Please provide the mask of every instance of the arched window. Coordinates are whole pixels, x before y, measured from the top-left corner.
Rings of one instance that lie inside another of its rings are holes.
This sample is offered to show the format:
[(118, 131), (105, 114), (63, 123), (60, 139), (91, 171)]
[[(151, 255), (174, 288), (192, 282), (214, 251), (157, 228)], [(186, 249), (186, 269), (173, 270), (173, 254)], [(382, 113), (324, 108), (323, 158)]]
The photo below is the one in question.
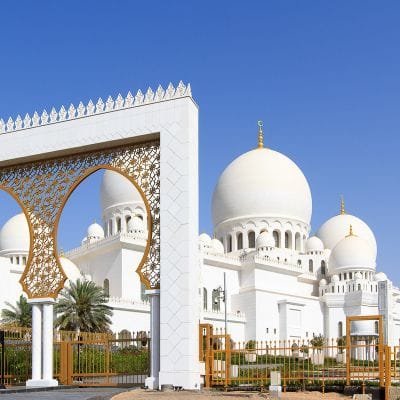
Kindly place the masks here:
[(361, 284), (358, 284), (358, 291), (361, 291)]
[(232, 252), (232, 236), (230, 235), (228, 235), (227, 240), (227, 252)]
[(301, 237), (300, 233), (297, 232), (295, 235), (295, 250), (300, 251), (301, 249)]
[(238, 233), (237, 236), (237, 250), (239, 250), (243, 249), (243, 235), (242, 233)]
[(207, 311), (208, 306), (207, 291), (207, 290), (204, 286), (203, 291), (203, 310)]
[(250, 231), (248, 234), (248, 247), (251, 248), (255, 248), (255, 233), (254, 231)]
[(25, 257), (22, 258), (23, 265), (26, 265), (27, 258)]
[(279, 231), (275, 230), (273, 232), (273, 236), (275, 243), (275, 247), (278, 248), (280, 247), (280, 236)]
[(312, 274), (313, 270), (313, 260), (310, 259), (309, 262), (309, 272), (311, 272)]
[(106, 296), (109, 297), (110, 293), (109, 295), (109, 280), (107, 279), (105, 279), (103, 283), (103, 289)]
[(116, 218), (117, 228), (117, 232), (121, 232), (121, 218), (119, 217)]
[(343, 324), (340, 320), (338, 323), (338, 338), (344, 337), (343, 336)]
[(129, 215), (125, 217), (126, 231), (127, 233), (128, 231), (128, 224), (131, 219), (131, 216)]
[(215, 311), (220, 311), (220, 298), (218, 289), (213, 289), (212, 294), (212, 310)]
[(290, 232), (286, 231), (285, 234), (285, 248), (289, 248), (291, 247), (290, 238)]
[(324, 275), (322, 276), (326, 275), (326, 263), (323, 259), (321, 262), (321, 275)]

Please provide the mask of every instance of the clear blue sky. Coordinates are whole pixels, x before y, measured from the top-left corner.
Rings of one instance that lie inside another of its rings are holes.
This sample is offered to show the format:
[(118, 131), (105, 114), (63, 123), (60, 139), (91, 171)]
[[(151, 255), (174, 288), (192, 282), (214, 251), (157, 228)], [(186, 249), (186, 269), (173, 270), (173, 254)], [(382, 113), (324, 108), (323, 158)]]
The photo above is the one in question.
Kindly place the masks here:
[[(96, 1), (48, 1), (2, 1), (1, 6), (2, 21), (1, 32), (0, 115), (4, 118), (62, 105), (135, 90), (182, 80), (191, 82), (194, 96), (200, 107), (200, 223), (202, 231), (211, 231), (210, 200), (218, 176), (230, 161), (256, 145), (256, 120), (265, 120), (267, 145), (289, 156), (301, 167), (311, 186), (314, 201), (312, 225), (314, 230), (326, 219), (338, 212), (340, 194), (344, 193), (348, 211), (364, 219), (375, 232), (379, 248), (378, 267), (389, 274), (397, 285), (400, 280), (397, 254), (400, 198), (399, 138), (400, 124), (400, 1), (288, 1), (131, 1)], [(83, 223), (94, 218), (90, 213), (93, 203), (85, 202), (77, 218)], [(81, 240), (81, 233), (66, 232), (64, 247), (68, 248)], [(1, 221), (11, 210), (3, 201)]]

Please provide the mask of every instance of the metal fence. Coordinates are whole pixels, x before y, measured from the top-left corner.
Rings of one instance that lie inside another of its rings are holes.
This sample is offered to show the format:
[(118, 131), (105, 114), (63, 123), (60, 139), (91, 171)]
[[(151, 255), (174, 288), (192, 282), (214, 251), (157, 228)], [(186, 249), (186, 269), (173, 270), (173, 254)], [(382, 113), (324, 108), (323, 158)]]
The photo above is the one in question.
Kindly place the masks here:
[(378, 386), (383, 387), (391, 378), (400, 380), (400, 349), (383, 346), (379, 341), (379, 336), (355, 340), (343, 338), (326, 341), (321, 337), (309, 340), (293, 341), (255, 341), (251, 340), (244, 343), (234, 343), (229, 336), (220, 330), (214, 330), (210, 324), (201, 324), (200, 329), (200, 359), (203, 363), (203, 369), (204, 383), (206, 387), (216, 387), (220, 386), (237, 388), (254, 387), (268, 387), (271, 383), (271, 371), (279, 371), (283, 390), (301, 390), (312, 388), (324, 391), (328, 387), (342, 387), (351, 385), (363, 388), (367, 386)]
[[(148, 333), (141, 332), (133, 333), (125, 331), (121, 334), (93, 334), (56, 331), (54, 335), (54, 376), (63, 384), (82, 386), (100, 386), (143, 385), (150, 370), (150, 338)], [(4, 381), (6, 386), (23, 385), (31, 376), (32, 359), (31, 330), (24, 328), (7, 327), (5, 331)], [(0, 372), (2, 367), (1, 347), (0, 349)]]

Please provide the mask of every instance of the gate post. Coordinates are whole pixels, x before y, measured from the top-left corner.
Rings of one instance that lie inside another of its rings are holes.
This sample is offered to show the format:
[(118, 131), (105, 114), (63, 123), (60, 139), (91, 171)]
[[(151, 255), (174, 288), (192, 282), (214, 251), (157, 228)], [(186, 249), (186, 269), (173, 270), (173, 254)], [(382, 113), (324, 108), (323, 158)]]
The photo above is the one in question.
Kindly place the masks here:
[(160, 292), (157, 288), (156, 290), (146, 290), (146, 294), (149, 296), (150, 300), (151, 311), (150, 322), (150, 358), (151, 356), (150, 363), (151, 370), (150, 375), (145, 381), (145, 386), (153, 390), (158, 389), (159, 385), (160, 357)]
[(391, 385), (391, 348), (390, 346), (386, 346), (385, 353), (385, 399), (389, 399), (389, 389)]
[(198, 303), (199, 273), (198, 226), (198, 108), (191, 98), (183, 98), (175, 102), (166, 113), (174, 116), (174, 122), (160, 132), (160, 282), (160, 363), (159, 386), (182, 388), (188, 390), (200, 390), (200, 367), (198, 349), (198, 322), (201, 316)]

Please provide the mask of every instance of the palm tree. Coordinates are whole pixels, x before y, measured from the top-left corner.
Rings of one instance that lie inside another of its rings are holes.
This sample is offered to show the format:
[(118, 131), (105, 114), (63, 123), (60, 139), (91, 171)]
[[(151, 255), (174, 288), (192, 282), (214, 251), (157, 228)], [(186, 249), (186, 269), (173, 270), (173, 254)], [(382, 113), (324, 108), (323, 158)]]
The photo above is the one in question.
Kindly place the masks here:
[(65, 330), (80, 332), (104, 332), (108, 330), (111, 323), (110, 318), (113, 314), (110, 308), (106, 305), (108, 298), (103, 289), (91, 281), (77, 279), (76, 282), (70, 282), (70, 286), (66, 288), (61, 292), (61, 296), (55, 306), (55, 311), (58, 315), (55, 322), (56, 327)]
[(24, 327), (32, 327), (32, 314), (31, 305), (28, 303), (26, 298), (22, 294), (14, 306), (8, 302), (4, 303), (10, 308), (2, 309), (1, 314), (3, 323), (15, 326)]

